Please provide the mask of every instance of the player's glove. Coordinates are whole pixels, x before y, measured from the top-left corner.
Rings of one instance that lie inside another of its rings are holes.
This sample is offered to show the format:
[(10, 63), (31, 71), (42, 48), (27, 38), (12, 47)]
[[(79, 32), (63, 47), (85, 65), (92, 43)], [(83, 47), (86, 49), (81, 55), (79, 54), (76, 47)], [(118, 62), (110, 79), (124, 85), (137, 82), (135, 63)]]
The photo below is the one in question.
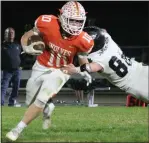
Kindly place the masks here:
[(86, 71), (78, 73), (85, 78), (84, 79), (87, 81), (87, 86), (90, 86), (88, 85), (92, 83), (92, 76)]
[(32, 55), (39, 55), (43, 53), (43, 52), (39, 50), (35, 50), (33, 47), (36, 45), (41, 44), (45, 44), (43, 42), (39, 41), (38, 42), (34, 42), (27, 46), (23, 46), (22, 45), (23, 51), (22, 53), (26, 53)]

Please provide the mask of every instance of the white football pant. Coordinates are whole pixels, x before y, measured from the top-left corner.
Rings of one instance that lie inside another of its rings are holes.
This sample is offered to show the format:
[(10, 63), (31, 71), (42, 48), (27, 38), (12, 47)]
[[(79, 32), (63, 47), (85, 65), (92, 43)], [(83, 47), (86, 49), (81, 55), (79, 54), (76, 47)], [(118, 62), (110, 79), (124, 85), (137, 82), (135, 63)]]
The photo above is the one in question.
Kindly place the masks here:
[(135, 96), (135, 97), (144, 101), (147, 101), (149, 104), (149, 99), (148, 84), (149, 77), (148, 74), (148, 66), (143, 66), (142, 63), (138, 63), (138, 65), (134, 72), (130, 78), (128, 85), (129, 85), (130, 89), (127, 90), (126, 92), (127, 92)]
[(51, 99), (52, 95), (57, 94), (65, 83), (67, 82), (70, 77), (70, 75), (66, 74), (63, 73), (60, 69), (48, 68), (41, 65), (40, 65), (38, 61), (36, 61), (32, 69), (32, 73), (30, 78), (27, 83), (26, 90), (26, 104), (29, 105), (35, 101), (36, 99), (46, 104), (50, 97)]

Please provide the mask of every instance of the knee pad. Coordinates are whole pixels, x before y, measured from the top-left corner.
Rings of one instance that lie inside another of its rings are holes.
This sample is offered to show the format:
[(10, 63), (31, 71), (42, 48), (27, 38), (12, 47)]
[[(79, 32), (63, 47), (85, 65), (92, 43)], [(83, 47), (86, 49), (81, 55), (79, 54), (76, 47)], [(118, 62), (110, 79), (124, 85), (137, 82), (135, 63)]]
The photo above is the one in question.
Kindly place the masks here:
[(34, 102), (34, 103), (37, 107), (42, 108), (44, 109), (46, 104), (38, 99), (37, 98)]

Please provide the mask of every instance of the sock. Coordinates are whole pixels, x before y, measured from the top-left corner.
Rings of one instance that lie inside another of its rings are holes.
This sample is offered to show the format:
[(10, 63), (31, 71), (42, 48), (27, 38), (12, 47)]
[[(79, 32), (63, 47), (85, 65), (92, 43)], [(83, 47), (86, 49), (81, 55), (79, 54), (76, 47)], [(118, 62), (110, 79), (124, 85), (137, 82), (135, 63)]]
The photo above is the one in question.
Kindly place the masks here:
[(23, 132), (21, 131), (26, 127), (28, 126), (22, 121), (21, 120), (17, 126), (17, 129), (19, 129), (19, 132)]

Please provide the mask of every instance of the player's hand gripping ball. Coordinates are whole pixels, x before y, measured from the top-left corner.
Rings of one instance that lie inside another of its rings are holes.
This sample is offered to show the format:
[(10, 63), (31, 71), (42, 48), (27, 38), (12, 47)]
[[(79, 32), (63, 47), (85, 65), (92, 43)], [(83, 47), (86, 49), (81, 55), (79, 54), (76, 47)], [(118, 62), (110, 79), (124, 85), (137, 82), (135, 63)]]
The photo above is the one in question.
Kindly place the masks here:
[(45, 45), (42, 38), (41, 37), (37, 35), (35, 35), (31, 36), (28, 40), (27, 45), (29, 45), (35, 42), (39, 42), (39, 44), (33, 46), (34, 50), (38, 50), (43, 51), (45, 49)]

